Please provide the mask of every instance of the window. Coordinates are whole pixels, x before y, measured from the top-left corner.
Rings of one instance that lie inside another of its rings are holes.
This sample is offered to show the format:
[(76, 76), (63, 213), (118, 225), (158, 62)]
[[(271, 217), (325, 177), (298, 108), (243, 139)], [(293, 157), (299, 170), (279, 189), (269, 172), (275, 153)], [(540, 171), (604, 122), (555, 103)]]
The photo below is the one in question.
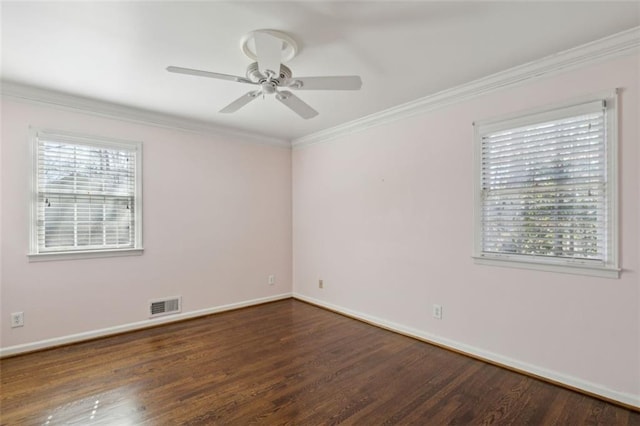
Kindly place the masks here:
[(616, 107), (617, 99), (615, 93), (603, 97), (513, 118), (475, 124), (475, 232), (474, 255), (478, 263), (549, 270), (610, 277), (618, 277), (617, 250), (616, 126), (617, 118)]
[(32, 259), (50, 259), (58, 257), (92, 257), (109, 255), (140, 254), (142, 249), (141, 232), (141, 143), (119, 141), (32, 129), (31, 134), (33, 154), (33, 191), (31, 201), (31, 235), (30, 254)]

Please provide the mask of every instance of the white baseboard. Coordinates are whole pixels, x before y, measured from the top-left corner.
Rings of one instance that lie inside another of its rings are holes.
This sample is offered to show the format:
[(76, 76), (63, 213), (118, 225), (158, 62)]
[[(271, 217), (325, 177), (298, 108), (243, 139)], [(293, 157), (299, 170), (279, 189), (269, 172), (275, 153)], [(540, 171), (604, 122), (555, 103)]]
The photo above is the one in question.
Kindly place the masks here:
[(594, 395), (640, 409), (640, 395), (636, 395), (612, 390), (603, 386), (561, 373), (514, 359), (482, 349), (393, 322), (357, 311), (353, 310), (294, 292), (293, 298), (300, 300), (373, 324), (392, 331), (463, 353), (479, 359), (487, 361), (532, 375)]
[(488, 351), (458, 342), (357, 311), (353, 310), (294, 292), (282, 294), (224, 305), (153, 319), (70, 335), (4, 348), (0, 348), (0, 358), (88, 340), (188, 319), (294, 297), (296, 299), (310, 303), (381, 327), (402, 334), (458, 351), (466, 354), (533, 375), (640, 409), (640, 395), (636, 395), (615, 391), (605, 387), (554, 371), (520, 361)]
[(291, 293), (282, 293), (282, 294), (260, 298), (193, 311), (157, 318), (111, 327), (75, 334), (19, 345), (12, 346), (4, 348), (0, 348), (0, 358), (13, 355), (79, 342), (120, 333), (142, 329), (154, 326), (207, 315), (251, 306), (293, 297)]

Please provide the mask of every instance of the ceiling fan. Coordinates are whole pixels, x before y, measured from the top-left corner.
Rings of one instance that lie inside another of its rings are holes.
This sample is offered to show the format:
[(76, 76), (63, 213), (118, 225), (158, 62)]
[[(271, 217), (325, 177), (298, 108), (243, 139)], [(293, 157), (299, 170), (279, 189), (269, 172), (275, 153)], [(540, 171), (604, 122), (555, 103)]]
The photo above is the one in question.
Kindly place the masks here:
[(274, 94), (276, 99), (303, 118), (308, 119), (316, 116), (319, 113), (289, 90), (359, 90), (362, 85), (361, 77), (357, 76), (294, 77), (290, 69), (282, 63), (291, 59), (296, 55), (298, 48), (295, 40), (283, 32), (274, 30), (256, 30), (246, 35), (243, 39), (241, 45), (243, 51), (250, 59), (255, 60), (247, 68), (245, 77), (173, 66), (165, 68), (170, 72), (225, 80), (257, 86), (255, 90), (250, 91), (223, 108), (220, 112), (225, 113), (233, 113), (259, 97)]

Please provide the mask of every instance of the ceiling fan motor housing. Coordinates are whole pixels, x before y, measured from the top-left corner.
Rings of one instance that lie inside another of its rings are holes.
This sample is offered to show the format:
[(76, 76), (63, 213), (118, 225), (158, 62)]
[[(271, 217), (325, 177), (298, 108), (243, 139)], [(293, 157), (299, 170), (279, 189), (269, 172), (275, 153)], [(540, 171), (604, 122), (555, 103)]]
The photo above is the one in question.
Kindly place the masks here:
[(290, 69), (286, 66), (282, 64), (280, 66), (280, 72), (278, 76), (266, 76), (259, 71), (258, 63), (253, 61), (247, 68), (246, 77), (255, 83), (262, 84), (266, 82), (271, 82), (278, 86), (282, 85), (284, 82), (292, 77), (292, 73)]

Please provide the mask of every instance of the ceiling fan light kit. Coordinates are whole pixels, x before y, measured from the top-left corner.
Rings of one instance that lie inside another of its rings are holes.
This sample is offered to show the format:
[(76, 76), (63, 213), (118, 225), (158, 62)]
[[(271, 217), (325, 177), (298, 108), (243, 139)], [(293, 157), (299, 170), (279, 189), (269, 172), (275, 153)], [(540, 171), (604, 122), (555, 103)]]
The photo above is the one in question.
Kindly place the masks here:
[(292, 71), (282, 63), (294, 58), (298, 52), (298, 46), (294, 39), (281, 31), (264, 29), (253, 31), (243, 37), (241, 41), (241, 49), (246, 56), (253, 61), (247, 68), (245, 77), (172, 66), (167, 67), (167, 71), (177, 73), (218, 79), (260, 86), (258, 90), (250, 91), (222, 109), (221, 113), (233, 113), (260, 96), (275, 94), (276, 99), (303, 118), (308, 119), (319, 114), (314, 109), (288, 90), (280, 89), (307, 90), (359, 90), (362, 85), (361, 78), (356, 76), (298, 77), (294, 77)]

